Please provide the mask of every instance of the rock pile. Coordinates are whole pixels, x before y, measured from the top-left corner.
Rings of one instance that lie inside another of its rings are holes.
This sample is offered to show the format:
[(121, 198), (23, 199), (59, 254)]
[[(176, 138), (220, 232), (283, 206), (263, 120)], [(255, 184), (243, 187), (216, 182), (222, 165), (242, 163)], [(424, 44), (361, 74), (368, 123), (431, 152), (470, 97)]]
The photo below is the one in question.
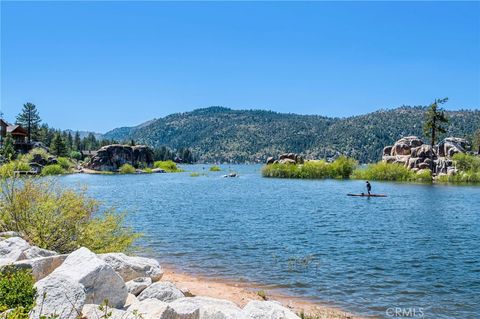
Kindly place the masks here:
[(55, 252), (32, 246), (20, 237), (6, 237), (19, 235), (15, 233), (0, 233), (0, 268), (9, 265), (19, 269), (31, 269), (36, 281), (37, 297), (35, 306), (29, 317), (33, 319), (38, 319), (44, 316), (55, 315), (60, 319), (75, 319), (79, 317), (86, 319), (94, 319), (103, 318), (105, 312), (98, 306), (108, 299), (110, 318), (115, 319), (233, 319), (301, 319), (290, 310), (273, 301), (251, 301), (242, 309), (230, 301), (213, 298), (187, 295), (170, 282), (161, 281), (163, 273), (161, 266), (155, 259), (128, 256), (121, 253), (95, 254), (86, 248), (80, 248), (67, 255), (60, 255)]
[(462, 138), (450, 137), (445, 139), (437, 145), (433, 146), (426, 144), (419, 138), (415, 136), (410, 136), (399, 139), (393, 146), (388, 146), (383, 149), (382, 160), (389, 163), (394, 163), (401, 164), (414, 171), (418, 171), (427, 169), (438, 175), (445, 174), (455, 174), (456, 170), (453, 166), (452, 155), (459, 153), (466, 153), (471, 150), (471, 146), (469, 142)]
[(104, 146), (97, 151), (96, 155), (92, 157), (90, 161), (86, 165), (87, 168), (101, 171), (115, 171), (125, 164), (130, 164), (136, 168), (143, 167), (151, 167), (153, 164), (153, 151), (148, 147), (144, 145), (131, 146), (125, 145), (114, 144), (105, 146)]
[(304, 159), (301, 155), (294, 153), (284, 153), (279, 156), (278, 160), (277, 160), (273, 157), (268, 157), (266, 163), (267, 165), (280, 163), (281, 164), (302, 164), (304, 163)]

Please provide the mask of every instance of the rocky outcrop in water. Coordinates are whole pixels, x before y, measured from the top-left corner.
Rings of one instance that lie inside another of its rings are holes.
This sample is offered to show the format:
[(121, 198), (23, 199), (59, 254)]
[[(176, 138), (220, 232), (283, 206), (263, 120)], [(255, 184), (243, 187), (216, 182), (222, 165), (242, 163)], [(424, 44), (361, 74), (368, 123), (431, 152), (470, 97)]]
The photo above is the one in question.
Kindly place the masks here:
[[(252, 319), (256, 318), (301, 319), (291, 311), (277, 302), (269, 301), (251, 301), (242, 309), (231, 301), (207, 297), (194, 296), (179, 289), (173, 283), (161, 280), (163, 272), (161, 267), (155, 259), (128, 256), (120, 253), (96, 254), (83, 247), (67, 255), (60, 255), (31, 245), (15, 233), (2, 233), (0, 237), (0, 271), (5, 267), (13, 267), (14, 270), (31, 269), (36, 281), (37, 296), (34, 309), (30, 313), (29, 318), (37, 319), (53, 316), (59, 319), (73, 319), (81, 317), (87, 319), (98, 319), (105, 315), (106, 308), (111, 319), (171, 319), (175, 318), (196, 319)], [(107, 299), (110, 306), (101, 310), (100, 305)], [(6, 313), (0, 313), (0, 319)], [(11, 234), (15, 237), (5, 238)]]
[(280, 155), (278, 159), (276, 159), (272, 157), (267, 158), (266, 163), (267, 165), (280, 163), (281, 164), (302, 164), (304, 163), (304, 159), (301, 155), (294, 153), (285, 153)]
[(153, 164), (153, 152), (149, 147), (142, 145), (133, 146), (113, 144), (111, 145), (104, 146), (97, 151), (96, 155), (91, 158), (91, 160), (87, 163), (86, 167), (90, 169), (102, 171), (115, 171), (125, 164), (130, 164), (136, 168), (143, 167), (151, 167)]
[(452, 158), (454, 154), (461, 153), (467, 153), (471, 151), (471, 145), (466, 139), (454, 137), (450, 137), (446, 138), (437, 145), (432, 146), (424, 143), (421, 139), (415, 136), (410, 136), (399, 139), (393, 146), (387, 146), (383, 149), (382, 160), (386, 162), (400, 164), (412, 170), (417, 171), (428, 169), (437, 175), (444, 174), (455, 174), (456, 170), (453, 166)]

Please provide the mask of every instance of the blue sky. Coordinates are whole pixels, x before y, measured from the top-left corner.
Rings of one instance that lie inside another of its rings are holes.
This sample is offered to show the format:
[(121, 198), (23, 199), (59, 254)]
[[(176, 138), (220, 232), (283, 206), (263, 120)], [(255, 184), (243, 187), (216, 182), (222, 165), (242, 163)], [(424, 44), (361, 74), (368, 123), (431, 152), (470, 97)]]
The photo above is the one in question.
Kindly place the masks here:
[(7, 119), (13, 120), (24, 102), (30, 101), (37, 105), (42, 117), (50, 126), (104, 132), (115, 127), (135, 125), (152, 118), (214, 105), (236, 108), (254, 108), (296, 113), (335, 116), (349, 116), (401, 105), (427, 104), (435, 98), (449, 96), (448, 109), (480, 108), (480, 2), (415, 2), (260, 2), (34, 2), (9, 2), (1, 1), (1, 107)]

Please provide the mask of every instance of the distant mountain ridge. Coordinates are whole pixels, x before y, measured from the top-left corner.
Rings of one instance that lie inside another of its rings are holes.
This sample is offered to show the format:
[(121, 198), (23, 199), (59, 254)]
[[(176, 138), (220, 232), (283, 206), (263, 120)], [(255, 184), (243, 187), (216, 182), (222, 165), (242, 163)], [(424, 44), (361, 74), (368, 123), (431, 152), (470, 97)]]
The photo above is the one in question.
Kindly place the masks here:
[[(389, 145), (403, 136), (416, 135), (423, 138), (423, 123), (425, 107), (415, 107), (403, 106), (392, 110), (381, 110), (363, 115), (343, 118), (333, 118), (316, 115), (302, 115), (261, 110), (234, 110), (223, 107), (213, 107), (197, 109), (191, 112), (172, 114), (162, 118), (152, 120), (133, 127), (121, 127), (108, 132), (102, 137), (122, 141), (134, 140), (138, 143), (144, 143), (153, 147), (166, 146), (175, 149), (190, 147), (201, 162), (262, 162), (269, 156), (274, 156), (284, 152), (302, 153), (306, 158), (328, 158), (341, 154), (353, 157), (363, 163), (380, 160), (383, 146)], [(480, 126), (480, 110), (460, 110), (446, 112), (450, 120), (446, 134), (440, 138), (447, 136), (470, 137)]]

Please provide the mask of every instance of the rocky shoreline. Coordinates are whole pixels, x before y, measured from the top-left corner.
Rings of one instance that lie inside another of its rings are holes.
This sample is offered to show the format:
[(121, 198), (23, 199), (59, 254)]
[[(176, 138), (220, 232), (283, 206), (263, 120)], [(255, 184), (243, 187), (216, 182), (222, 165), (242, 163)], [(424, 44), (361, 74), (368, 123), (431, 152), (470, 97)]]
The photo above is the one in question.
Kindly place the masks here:
[[(35, 306), (30, 314), (30, 318), (37, 319), (43, 316), (58, 315), (58, 319), (76, 319), (80, 314), (83, 319), (101, 319), (106, 306), (114, 319), (171, 319), (175, 318), (190, 319), (246, 319), (250, 318), (263, 319), (296, 319), (300, 318), (295, 312), (299, 309), (290, 309), (277, 301), (263, 300), (250, 291), (237, 288), (237, 296), (243, 298), (241, 302), (231, 294), (232, 285), (223, 284), (212, 290), (199, 289), (199, 285), (210, 287), (214, 284), (191, 277), (169, 274), (164, 277), (165, 271), (156, 259), (128, 256), (122, 253), (95, 254), (83, 246), (69, 254), (60, 254), (31, 245), (14, 232), (0, 234), (0, 267), (12, 267), (17, 270), (30, 269), (34, 278), (37, 291)], [(321, 318), (354, 318), (341, 312), (328, 309), (329, 315)], [(225, 300), (226, 295), (235, 300)], [(323, 314), (327, 313), (325, 308)]]

